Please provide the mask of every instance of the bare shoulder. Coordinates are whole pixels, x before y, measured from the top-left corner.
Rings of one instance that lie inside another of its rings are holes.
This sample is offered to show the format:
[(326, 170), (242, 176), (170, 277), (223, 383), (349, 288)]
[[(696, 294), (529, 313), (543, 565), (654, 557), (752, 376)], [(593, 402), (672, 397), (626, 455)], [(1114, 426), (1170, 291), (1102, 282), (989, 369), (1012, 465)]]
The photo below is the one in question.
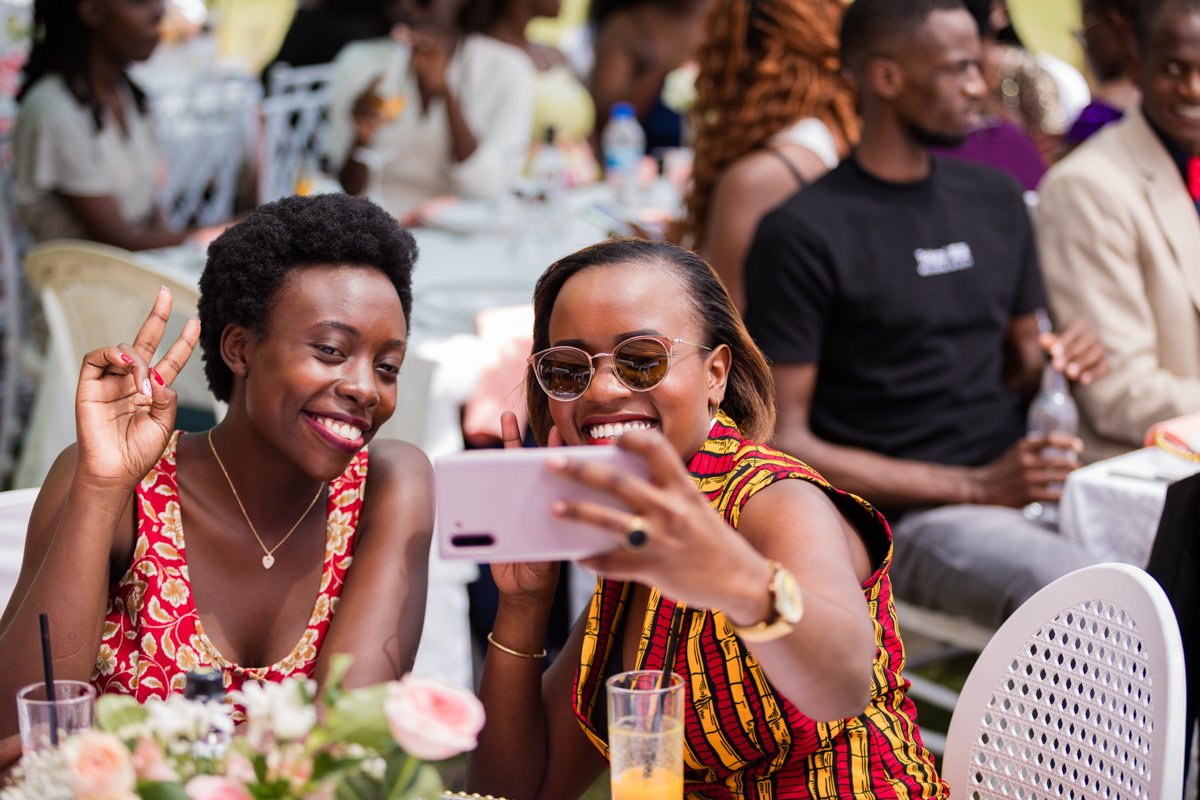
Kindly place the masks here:
[(746, 502), (738, 529), (760, 552), (785, 556), (790, 552), (816, 554), (847, 559), (860, 582), (865, 581), (872, 571), (869, 554), (863, 536), (835, 504), (826, 490), (812, 481), (801, 479), (784, 479), (776, 481), (758, 492)]
[[(371, 443), (364, 499), (362, 509), (362, 527), (365, 532), (384, 530), (384, 540), (431, 539), (433, 523), (433, 467), (423, 452), (411, 444), (396, 440), (376, 440)], [(369, 534), (368, 539), (379, 539), (379, 535)]]
[[(763, 149), (757, 149), (740, 157), (727, 167), (718, 178), (714, 187), (714, 204), (719, 204), (730, 208), (753, 209), (760, 215), (781, 203), (801, 188), (792, 172), (780, 159), (780, 154)], [(806, 164), (798, 166), (807, 179), (808, 169)]]

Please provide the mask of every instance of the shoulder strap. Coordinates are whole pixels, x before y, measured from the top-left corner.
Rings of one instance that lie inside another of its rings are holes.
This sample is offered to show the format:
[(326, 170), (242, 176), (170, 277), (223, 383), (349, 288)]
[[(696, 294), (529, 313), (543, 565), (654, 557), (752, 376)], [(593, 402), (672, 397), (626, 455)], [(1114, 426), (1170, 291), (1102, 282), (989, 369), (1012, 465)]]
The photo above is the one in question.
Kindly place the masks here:
[(808, 184), (795, 165), (778, 150), (767, 145), (763, 150), (775, 156), (782, 162), (798, 183), (800, 189), (806, 188)]

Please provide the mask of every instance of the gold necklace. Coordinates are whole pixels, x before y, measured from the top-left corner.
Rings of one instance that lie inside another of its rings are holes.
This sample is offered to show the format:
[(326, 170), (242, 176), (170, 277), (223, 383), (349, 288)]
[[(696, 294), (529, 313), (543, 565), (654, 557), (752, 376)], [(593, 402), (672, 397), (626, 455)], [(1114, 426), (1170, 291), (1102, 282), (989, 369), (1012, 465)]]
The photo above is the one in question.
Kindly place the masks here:
[(298, 521), (280, 541), (271, 549), (267, 548), (250, 519), (231, 479), (212, 442), (212, 429), (209, 429), (207, 436), (210, 447), (226, 479), (247, 523), (256, 539), (264, 551), (262, 562), (264, 569), (270, 569), (275, 561), (273, 554), (278, 548), (284, 544), (305, 518), (320, 496), (325, 484), (321, 483), (315, 496)]

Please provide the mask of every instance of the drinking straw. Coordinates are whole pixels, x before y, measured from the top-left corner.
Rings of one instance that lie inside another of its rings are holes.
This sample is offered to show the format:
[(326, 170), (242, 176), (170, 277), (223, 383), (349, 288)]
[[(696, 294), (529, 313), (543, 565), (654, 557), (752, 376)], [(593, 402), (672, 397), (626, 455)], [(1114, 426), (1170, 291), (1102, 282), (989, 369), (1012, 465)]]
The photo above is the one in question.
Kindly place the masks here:
[(56, 694), (54, 684), (48, 617), (46, 613), (40, 613), (39, 617), (46, 698), (49, 702), (49, 716), (50, 738), (52, 746), (58, 747), (58, 725), (56, 701)]
[[(673, 610), (664, 655), (663, 669), (657, 683), (657, 689), (662, 690), (669, 686), (673, 670), (675, 650), (677, 646), (682, 624), (681, 604), (677, 604)], [(656, 708), (652, 725), (652, 732), (660, 732), (665, 695), (659, 695), (659, 701)]]

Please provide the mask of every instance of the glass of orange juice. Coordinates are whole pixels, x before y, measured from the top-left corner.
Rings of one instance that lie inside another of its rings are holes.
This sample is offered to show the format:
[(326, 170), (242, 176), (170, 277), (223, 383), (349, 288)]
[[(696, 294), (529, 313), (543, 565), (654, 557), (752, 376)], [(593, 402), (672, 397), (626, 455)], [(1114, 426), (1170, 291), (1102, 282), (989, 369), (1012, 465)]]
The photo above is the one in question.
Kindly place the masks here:
[(620, 673), (608, 679), (610, 774), (613, 800), (683, 800), (683, 738), (685, 693), (683, 678), (677, 674), (655, 670)]

